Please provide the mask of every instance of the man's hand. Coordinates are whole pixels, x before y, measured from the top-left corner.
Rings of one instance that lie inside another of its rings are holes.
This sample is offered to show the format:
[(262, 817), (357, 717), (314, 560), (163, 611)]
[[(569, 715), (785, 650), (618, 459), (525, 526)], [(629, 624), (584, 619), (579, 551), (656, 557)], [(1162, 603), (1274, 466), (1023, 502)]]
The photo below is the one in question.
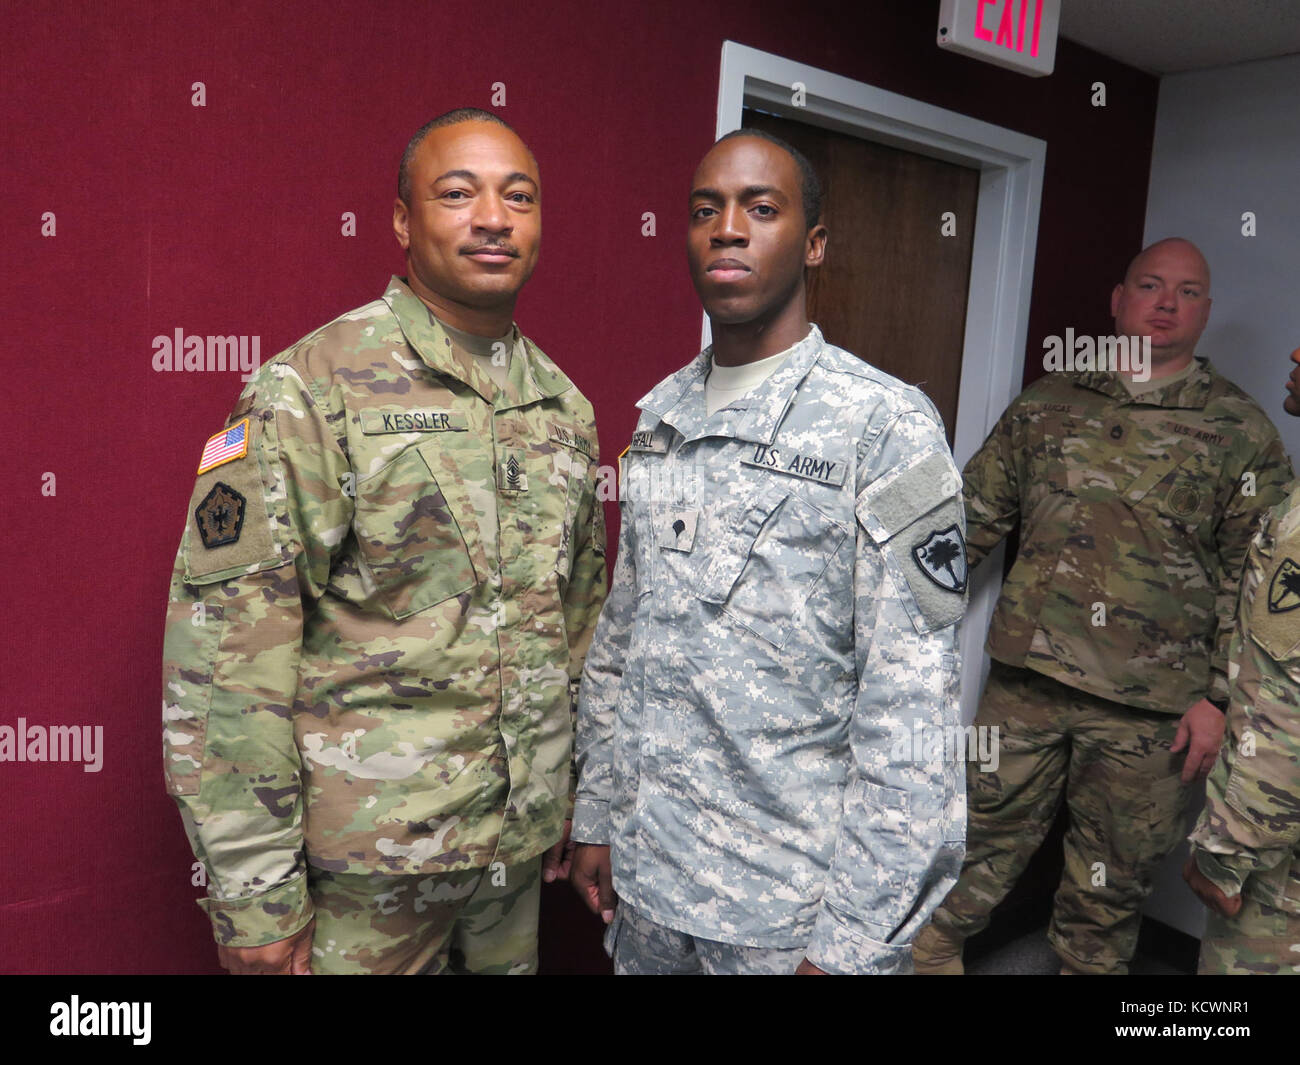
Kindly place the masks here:
[(1242, 898), (1240, 894), (1230, 897), (1225, 895), (1220, 888), (1202, 874), (1197, 865), (1194, 856), (1190, 856), (1183, 867), (1183, 877), (1204, 905), (1227, 918), (1235, 917), (1242, 907)]
[(233, 975), (311, 975), (311, 952), (314, 930), (314, 918), (291, 937), (255, 948), (245, 948), (218, 946), (219, 963)]
[(795, 972), (796, 975), (830, 975), (811, 962), (805, 957), (800, 963)]
[(562, 840), (546, 851), (543, 859), (542, 878), (544, 882), (551, 883), (557, 879), (564, 880), (569, 879), (571, 866), (575, 845), (570, 839), (572, 820), (564, 821)]
[(571, 881), (576, 891), (590, 910), (600, 915), (606, 925), (611, 923), (618, 900), (613, 888), (610, 854), (610, 847), (605, 845), (578, 844), (573, 855)]
[(1182, 717), (1170, 753), (1176, 753), (1186, 747), (1188, 751), (1181, 774), (1181, 779), (1184, 784), (1190, 783), (1197, 775), (1204, 777), (1208, 775), (1217, 758), (1225, 727), (1225, 715), (1213, 704), (1203, 698), (1192, 706)]

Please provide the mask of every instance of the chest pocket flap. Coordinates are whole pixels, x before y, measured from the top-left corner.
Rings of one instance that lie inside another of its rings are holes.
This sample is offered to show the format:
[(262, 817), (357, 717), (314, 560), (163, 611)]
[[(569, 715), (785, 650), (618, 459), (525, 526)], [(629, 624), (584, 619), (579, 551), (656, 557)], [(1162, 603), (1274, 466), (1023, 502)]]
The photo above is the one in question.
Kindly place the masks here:
[(1189, 460), (1205, 453), (1204, 449), (1188, 443), (1181, 443), (1171, 446), (1163, 456), (1150, 462), (1138, 476), (1134, 478), (1122, 492), (1123, 498), (1131, 504), (1139, 503), (1174, 470)]
[[(379, 472), (358, 482), (354, 524), (360, 560), (368, 572), (377, 594), (377, 603), (390, 617), (400, 620), (475, 587), (479, 578), (458, 516), (470, 512), (463, 475), (441, 469), (441, 464), (431, 460), (423, 447), (409, 446)], [(472, 540), (485, 573), (481, 545)]]
[(768, 493), (755, 499), (735, 528), (724, 532), (710, 553), (697, 593), (701, 600), (718, 606), (724, 614), (778, 649), (783, 649), (796, 629), (803, 627), (805, 607), (816, 585), (848, 534), (848, 528), (794, 493)]
[(779, 495), (757, 500), (747, 511), (739, 527), (730, 531), (711, 553), (698, 592), (699, 597), (706, 602), (721, 605), (726, 601), (748, 559), (750, 549), (766, 521), (786, 497)]

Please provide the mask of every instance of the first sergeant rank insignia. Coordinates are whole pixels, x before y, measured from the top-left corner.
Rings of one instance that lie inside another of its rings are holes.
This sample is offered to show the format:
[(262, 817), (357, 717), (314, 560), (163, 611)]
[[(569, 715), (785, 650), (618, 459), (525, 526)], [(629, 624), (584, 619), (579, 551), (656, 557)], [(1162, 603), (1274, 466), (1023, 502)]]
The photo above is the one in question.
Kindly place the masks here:
[(1288, 557), (1284, 559), (1275, 572), (1271, 581), (1268, 594), (1268, 609), (1270, 613), (1283, 613), (1300, 608), (1300, 565)]
[(211, 549), (236, 543), (240, 537), (246, 506), (245, 496), (222, 482), (217, 482), (204, 498), (195, 510), (196, 524), (205, 547)]
[(498, 466), (498, 487), (500, 491), (516, 493), (528, 491), (528, 479), (524, 467), (525, 456), (522, 449), (507, 448), (503, 449), (504, 459)]
[(965, 592), (968, 572), (965, 543), (960, 530), (955, 524), (944, 529), (932, 531), (926, 539), (912, 549), (912, 554), (920, 569), (929, 579), (942, 588), (959, 594)]

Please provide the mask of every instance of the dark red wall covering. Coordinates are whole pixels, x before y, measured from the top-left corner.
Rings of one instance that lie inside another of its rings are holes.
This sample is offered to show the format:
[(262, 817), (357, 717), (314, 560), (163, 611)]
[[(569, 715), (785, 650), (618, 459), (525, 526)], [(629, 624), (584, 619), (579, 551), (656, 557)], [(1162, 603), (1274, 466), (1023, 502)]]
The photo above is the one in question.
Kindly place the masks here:
[[(713, 136), (721, 43), (728, 38), (1044, 139), (1049, 143), (1026, 362), (1036, 374), (1043, 335), (1064, 329), (1107, 330), (1106, 295), (1142, 236), (1157, 80), (1063, 41), (1054, 76), (1036, 81), (936, 49), (937, 4), (687, 0), (635, 3), (556, 2), (535, 13), (486, 5), (284, 2), (179, 4), (9, 6), (4, 20), (0, 127), (5, 179), (0, 211), (5, 406), (4, 485), (3, 724), (103, 724), (106, 762), (98, 774), (68, 764), (0, 764), (0, 970), (11, 972), (213, 972), (215, 960), (179, 819), (161, 781), (159, 661), (166, 585), (200, 446), (221, 425), (241, 386), (235, 373), (155, 373), (151, 338), (174, 333), (260, 335), (263, 360), (336, 314), (376, 297), (403, 265), (389, 227), (396, 165), (407, 138), (426, 118), (457, 105), (489, 106), (492, 82), (506, 83), (505, 116), (532, 146), (543, 170), (545, 237), (541, 262), (519, 305), (517, 319), (595, 403), (607, 462), (624, 446), (635, 423), (634, 400), (695, 354), (701, 317), (684, 268), (685, 197), (691, 172)], [(544, 945), (551, 970), (586, 967), (596, 933), (548, 897)], [(1106, 82), (1108, 107), (1090, 106), (1091, 83)], [(656, 212), (658, 236), (640, 236), (642, 212)], [(342, 212), (356, 212), (357, 236), (340, 235)], [(191, 106), (192, 82), (206, 83), (207, 107)], [(40, 236), (44, 211), (56, 212), (57, 236)], [(44, 473), (56, 474), (56, 495), (41, 495)]]

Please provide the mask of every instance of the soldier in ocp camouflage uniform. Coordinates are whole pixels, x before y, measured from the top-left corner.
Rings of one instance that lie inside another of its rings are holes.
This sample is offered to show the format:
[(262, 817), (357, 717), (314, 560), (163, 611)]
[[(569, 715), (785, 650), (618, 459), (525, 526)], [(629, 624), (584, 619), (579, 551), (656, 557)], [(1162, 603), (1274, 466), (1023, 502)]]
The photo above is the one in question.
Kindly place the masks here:
[(719, 141), (696, 171), (688, 245), (694, 283), (712, 323), (714, 345), (647, 394), (624, 465), (620, 544), (612, 590), (587, 661), (579, 708), (580, 787), (575, 812), (573, 883), (590, 907), (610, 922), (606, 943), (619, 973), (883, 973), (907, 971), (910, 939), (953, 881), (960, 862), (964, 812), (959, 766), (913, 739), (939, 736), (958, 725), (956, 624), (966, 602), (960, 483), (937, 413), (924, 395), (826, 342), (805, 316), (804, 267), (820, 264), (825, 241), (815, 175), (789, 146), (750, 130)]
[[(603, 512), (594, 496), (597, 455), (593, 410), (565, 375), (510, 323), (516, 294), (534, 267), (539, 232), (536, 164), (520, 139), (491, 114), (459, 110), (417, 132), (404, 159), (394, 225), (408, 261), (409, 279), (394, 278), (381, 298), (326, 325), (268, 363), (252, 378), (226, 428), (208, 440), (172, 582), (164, 668), (164, 741), (168, 784), (208, 878), (208, 910), (223, 964), (235, 971), (309, 971), (334, 972), (530, 971), (535, 968), (538, 889), (542, 852), (559, 847), (570, 814), (572, 714), (583, 659), (606, 589)], [(550, 874), (567, 871), (552, 852)]]
[[(1207, 782), (1206, 805), (1190, 838), (1193, 850), (1184, 868), (1184, 876), (1210, 910), (1200, 956), (1201, 974), (1300, 974), (1300, 486), (1295, 486), (1286, 502), (1277, 507), (1254, 539), (1242, 576), (1241, 594), (1229, 665), (1231, 699), (1222, 754)], [(1285, 410), (1300, 416), (1300, 365), (1292, 373)], [(1300, 364), (1299, 349), (1291, 357)]]
[[(1150, 890), (1153, 873), (1180, 836), (1190, 780), (1208, 771), (1217, 753), (1227, 695), (1227, 653), (1239, 575), (1258, 517), (1281, 498), (1292, 471), (1276, 430), (1256, 402), (1192, 354), (1209, 312), (1209, 272), (1198, 250), (1183, 240), (1155, 244), (1137, 257), (1111, 298), (1118, 334), (1151, 336), (1154, 366), (1150, 382), (1137, 383), (1115, 372), (1048, 373), (1017, 397), (964, 472), (971, 567), (1019, 523), (1020, 551), (1002, 589), (987, 641), (993, 667), (975, 724), (1000, 728), (1000, 766), (992, 773), (968, 766), (968, 847), (961, 879), (915, 943), (916, 972), (960, 972), (962, 942), (987, 924), (990, 911), (1009, 891), (1048, 831), (1063, 793), (1072, 814), (1049, 939), (1069, 973), (1124, 972), (1135, 946), (1141, 905)], [(1175, 754), (1188, 748), (1181, 772)]]

